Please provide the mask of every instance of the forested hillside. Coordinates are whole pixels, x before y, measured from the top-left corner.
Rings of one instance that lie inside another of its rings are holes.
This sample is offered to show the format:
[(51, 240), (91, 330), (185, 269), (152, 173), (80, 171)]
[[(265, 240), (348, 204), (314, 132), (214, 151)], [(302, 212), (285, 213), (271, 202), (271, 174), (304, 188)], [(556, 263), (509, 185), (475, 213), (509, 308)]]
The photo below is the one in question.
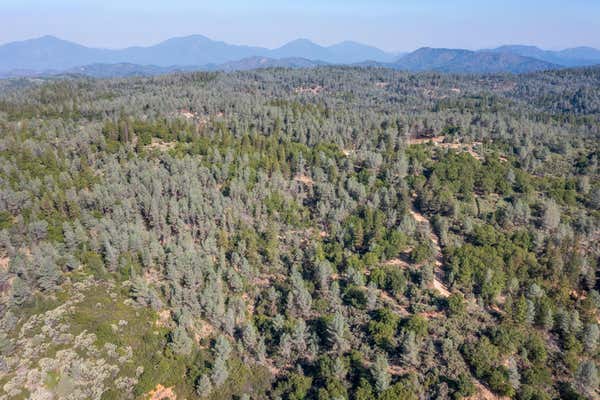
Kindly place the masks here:
[(330, 399), (598, 399), (600, 288), (598, 281), (600, 226), (600, 68), (517, 75), (471, 75), (411, 74), (382, 69), (323, 67), (297, 70), (277, 69), (232, 73), (196, 73), (114, 80), (73, 79), (0, 81), (0, 399)]

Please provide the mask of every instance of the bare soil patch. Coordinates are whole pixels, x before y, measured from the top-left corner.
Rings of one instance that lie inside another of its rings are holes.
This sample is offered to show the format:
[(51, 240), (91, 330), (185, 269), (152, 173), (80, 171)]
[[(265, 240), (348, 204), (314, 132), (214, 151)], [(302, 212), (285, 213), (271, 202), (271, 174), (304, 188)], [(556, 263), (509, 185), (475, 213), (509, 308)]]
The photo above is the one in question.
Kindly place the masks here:
[(176, 144), (175, 142), (165, 142), (159, 139), (153, 138), (151, 144), (147, 146), (149, 147), (147, 148), (154, 149), (161, 151), (167, 151), (174, 148)]
[(295, 94), (309, 94), (316, 95), (322, 92), (324, 88), (319, 85), (315, 85), (317, 86), (313, 86), (307, 87), (301, 86), (299, 87), (294, 89)]
[(467, 399), (472, 400), (509, 400), (509, 397), (502, 396), (498, 396), (494, 394), (486, 387), (482, 384), (476, 381), (475, 386), (477, 393)]
[(312, 186), (314, 183), (314, 181), (309, 177), (305, 175), (300, 175), (295, 177), (295, 180), (304, 184), (307, 186)]
[(160, 384), (158, 384), (155, 389), (149, 392), (147, 398), (149, 400), (176, 400), (177, 396), (173, 390), (173, 387), (167, 388)]

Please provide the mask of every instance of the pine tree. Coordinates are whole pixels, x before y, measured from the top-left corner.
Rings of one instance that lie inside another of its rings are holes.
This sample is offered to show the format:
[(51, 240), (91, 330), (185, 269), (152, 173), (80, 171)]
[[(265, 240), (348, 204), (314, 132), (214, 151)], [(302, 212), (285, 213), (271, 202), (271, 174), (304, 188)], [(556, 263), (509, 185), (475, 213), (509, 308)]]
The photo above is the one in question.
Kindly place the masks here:
[(209, 396), (212, 393), (213, 387), (212, 383), (210, 379), (207, 375), (203, 375), (197, 382), (195, 387), (196, 393), (200, 398), (204, 398)]
[(331, 321), (328, 326), (327, 330), (328, 334), (329, 342), (333, 350), (339, 354), (340, 354), (346, 351), (348, 347), (348, 342), (346, 338), (347, 331), (347, 327), (345, 319), (343, 315), (338, 310), (334, 315)]
[(379, 295), (378, 292), (376, 285), (374, 282), (369, 282), (367, 289), (367, 305), (366, 303), (367, 310), (371, 311), (375, 309), (376, 308)]
[(299, 311), (300, 315), (305, 316), (309, 314), (312, 304), (312, 298), (310, 292), (306, 289), (304, 281), (299, 273), (296, 269), (292, 274), (291, 278), (291, 282), (294, 290), (290, 293), (293, 295), (293, 304), (292, 309)]
[(285, 360), (289, 360), (291, 356), (293, 344), (293, 342), (291, 337), (287, 332), (282, 335), (281, 335), (279, 343), (279, 353)]
[(2, 330), (0, 330), (0, 356), (7, 355), (9, 355), (12, 351), (14, 347), (12, 342), (11, 340), (6, 333)]
[(586, 359), (579, 367), (576, 374), (575, 386), (577, 391), (582, 394), (587, 396), (593, 399), (600, 383), (596, 364), (592, 361)]
[(332, 371), (335, 376), (340, 382), (344, 382), (348, 373), (348, 371), (345, 364), (344, 365), (344, 360), (339, 357), (335, 359), (333, 366), (333, 371)]
[(304, 320), (300, 319), (297, 322), (294, 328), (293, 335), (293, 340), (296, 350), (300, 354), (304, 354), (307, 349), (306, 338), (307, 340), (307, 329), (306, 324)]
[(380, 394), (390, 387), (391, 377), (388, 371), (389, 366), (387, 358), (384, 354), (380, 353), (376, 357), (374, 362), (371, 368), (371, 373), (373, 377), (375, 384), (375, 388)]
[(20, 306), (28, 302), (31, 296), (31, 289), (23, 279), (18, 276), (14, 279), (12, 286), (11, 298), (13, 305)]
[(331, 278), (333, 271), (330, 263), (326, 261), (322, 261), (318, 264), (317, 271), (317, 280), (319, 288), (322, 292), (327, 292), (329, 288), (329, 282)]
[(191, 354), (193, 346), (193, 341), (188, 335), (184, 328), (180, 326), (177, 326), (171, 335), (171, 339), (170, 346), (175, 354), (183, 355), (187, 355)]
[(517, 363), (514, 357), (510, 357), (508, 361), (508, 376), (509, 382), (512, 388), (516, 390), (518, 390), (520, 386), (520, 382), (521, 376), (520, 376), (518, 368)]
[(224, 360), (228, 360), (232, 350), (231, 344), (229, 342), (223, 335), (219, 335), (216, 340), (215, 345), (215, 356), (216, 358), (220, 358)]
[(362, 222), (360, 220), (355, 223), (355, 224), (352, 229), (352, 237), (354, 249), (359, 250), (361, 250), (363, 246), (364, 242), (364, 230)]
[(256, 346), (257, 342), (257, 333), (255, 327), (251, 324), (247, 324), (243, 330), (242, 335), (243, 342), (246, 349), (250, 351), (254, 350)]
[(212, 373), (212, 380), (215, 386), (219, 387), (224, 384), (227, 379), (229, 374), (226, 361), (222, 357), (217, 357), (213, 366)]
[(560, 209), (554, 200), (549, 200), (545, 203), (545, 207), (543, 215), (542, 220), (543, 227), (547, 230), (552, 231), (557, 229), (560, 223), (561, 214)]
[(78, 247), (77, 238), (71, 226), (68, 222), (64, 222), (63, 225), (63, 234), (65, 242), (65, 245), (69, 251), (73, 252)]
[(598, 342), (600, 338), (600, 330), (597, 324), (593, 323), (587, 325), (584, 331), (583, 338), (583, 342), (586, 352), (591, 354), (595, 354), (598, 347)]
[(419, 347), (417, 343), (415, 332), (411, 330), (407, 330), (404, 334), (402, 342), (402, 350), (403, 352), (402, 357), (404, 361), (411, 365), (416, 366), (418, 362), (418, 357)]
[(264, 339), (261, 337), (258, 342), (256, 348), (256, 356), (258, 360), (260, 363), (265, 364), (267, 355), (267, 351)]

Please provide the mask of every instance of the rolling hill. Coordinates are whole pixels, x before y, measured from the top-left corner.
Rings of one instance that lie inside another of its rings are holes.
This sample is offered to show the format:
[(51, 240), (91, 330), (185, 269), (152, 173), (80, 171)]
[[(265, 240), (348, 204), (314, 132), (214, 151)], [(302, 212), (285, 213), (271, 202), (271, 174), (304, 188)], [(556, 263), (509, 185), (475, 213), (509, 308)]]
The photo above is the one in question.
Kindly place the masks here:
[(585, 66), (600, 64), (600, 51), (596, 49), (588, 47), (580, 47), (562, 50), (563, 51), (553, 51), (543, 50), (535, 46), (513, 45), (508, 45), (489, 50), (493, 52), (513, 54), (537, 59), (562, 66), (570, 67)]
[(452, 73), (498, 73), (502, 72), (523, 73), (560, 68), (559, 65), (536, 59), (506, 52), (500, 52), (472, 51), (460, 49), (444, 49), (422, 48), (401, 58), (390, 66), (395, 69), (417, 72), (422, 71), (432, 71)]

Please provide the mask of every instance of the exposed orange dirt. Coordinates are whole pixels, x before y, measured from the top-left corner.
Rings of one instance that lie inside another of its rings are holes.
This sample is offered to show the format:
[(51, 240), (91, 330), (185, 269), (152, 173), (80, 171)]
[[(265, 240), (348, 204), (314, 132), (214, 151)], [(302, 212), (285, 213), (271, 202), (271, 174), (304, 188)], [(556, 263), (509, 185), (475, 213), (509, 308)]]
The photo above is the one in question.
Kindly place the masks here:
[(176, 400), (177, 396), (173, 390), (173, 387), (167, 388), (160, 384), (158, 384), (155, 389), (149, 392), (147, 398), (149, 400)]

